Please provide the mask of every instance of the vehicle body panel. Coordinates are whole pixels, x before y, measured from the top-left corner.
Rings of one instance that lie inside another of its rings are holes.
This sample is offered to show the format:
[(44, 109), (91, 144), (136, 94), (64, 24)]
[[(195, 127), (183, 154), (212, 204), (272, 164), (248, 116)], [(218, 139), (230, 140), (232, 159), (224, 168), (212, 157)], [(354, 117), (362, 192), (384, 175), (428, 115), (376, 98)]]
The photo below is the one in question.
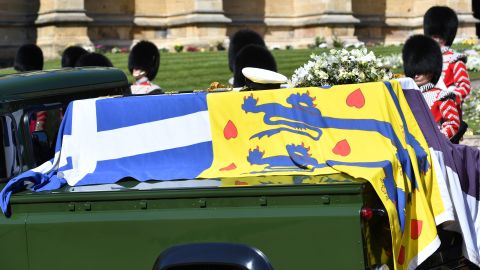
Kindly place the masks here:
[[(205, 188), (178, 190), (129, 191), (81, 193), (62, 193), (38, 194), (24, 193), (12, 197), (12, 216), (26, 216), (25, 222), (28, 250), (32, 250), (28, 257), (29, 269), (83, 269), (87, 268), (102, 269), (151, 269), (156, 257), (165, 249), (178, 244), (204, 242), (223, 242), (242, 243), (258, 248), (270, 259), (274, 269), (308, 269), (315, 265), (339, 269), (365, 269), (365, 264), (359, 210), (362, 206), (365, 180), (356, 184), (275, 186), (224, 188)], [(17, 253), (3, 252), (0, 256), (0, 260), (21, 260)], [(4, 226), (0, 226), (0, 235), (8, 235)], [(14, 249), (22, 248), (18, 242), (3, 242), (15, 245)], [(10, 220), (3, 216), (0, 220), (1, 225)]]

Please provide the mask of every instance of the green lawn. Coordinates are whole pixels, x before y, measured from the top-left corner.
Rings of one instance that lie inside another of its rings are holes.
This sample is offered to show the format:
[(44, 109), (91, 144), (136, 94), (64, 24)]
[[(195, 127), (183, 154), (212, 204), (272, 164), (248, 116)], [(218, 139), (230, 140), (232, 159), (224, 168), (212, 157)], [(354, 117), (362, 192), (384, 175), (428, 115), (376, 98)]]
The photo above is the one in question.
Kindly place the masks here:
[[(203, 52), (161, 53), (161, 60), (160, 69), (157, 77), (154, 82), (161, 86), (166, 91), (176, 91), (202, 89), (207, 89), (211, 82), (217, 81), (225, 84), (232, 75), (228, 67), (227, 51), (221, 51), (217, 52)], [(294, 70), (304, 64), (312, 53), (320, 53), (328, 49), (298, 49), (296, 50), (274, 50), (273, 54), (277, 62), (279, 72), (289, 77), (293, 74)], [(128, 54), (110, 54), (106, 54), (111, 60), (115, 67), (122, 69), (128, 76), (131, 82), (132, 78), (127, 68)], [(384, 56), (401, 52), (401, 46), (379, 46), (370, 48), (378, 56)], [(60, 59), (50, 60), (45, 63), (45, 69), (58, 69), (60, 66)], [(469, 72), (471, 79), (480, 79), (480, 72)], [(15, 73), (12, 68), (0, 70), (0, 75), (4, 74)], [(480, 127), (476, 127), (476, 122), (470, 121), (474, 131), (478, 134)], [(455, 49), (460, 50), (467, 47), (456, 46)], [(402, 73), (401, 69), (393, 71), (396, 73)]]
[[(232, 75), (228, 67), (227, 55), (226, 51), (221, 51), (217, 52), (203, 52), (161, 53), (161, 62), (159, 72), (155, 82), (167, 91), (176, 91), (208, 88), (209, 84), (214, 81), (225, 83)], [(305, 63), (309, 58), (312, 53), (319, 53), (327, 50), (323, 49), (299, 49), (295, 50), (274, 50), (273, 54), (277, 62), (279, 72), (289, 77), (293, 74), (294, 70)], [(109, 53), (105, 55), (110, 58), (115, 67), (122, 69), (128, 76), (131, 82), (132, 78), (127, 68), (128, 54), (111, 54)], [(400, 53), (401, 47), (397, 46), (371, 47), (377, 56), (388, 55), (394, 53)], [(60, 67), (60, 59), (46, 61), (44, 69), (56, 69)], [(6, 74), (13, 73), (14, 69), (2, 69), (0, 74)], [(480, 78), (480, 73), (470, 73), (472, 78)], [(395, 72), (403, 72), (400, 70), (395, 70)]]
[[(218, 52), (204, 52), (161, 53), (160, 68), (154, 83), (160, 85), (165, 91), (176, 91), (208, 88), (211, 82), (217, 81), (225, 84), (232, 75), (228, 67), (227, 51), (220, 51)], [(306, 49), (302, 50), (296, 50), (272, 51), (277, 61), (279, 72), (289, 77), (293, 74), (293, 71), (307, 61), (311, 52), (317, 52), (320, 50), (313, 50)], [(132, 78), (127, 68), (128, 62), (128, 54), (111, 54), (109, 53), (105, 55), (111, 60), (115, 67), (122, 69), (128, 76), (131, 82)], [(56, 69), (60, 67), (60, 59), (45, 61), (44, 69)], [(12, 68), (0, 70), (0, 74), (9, 74), (14, 72)]]

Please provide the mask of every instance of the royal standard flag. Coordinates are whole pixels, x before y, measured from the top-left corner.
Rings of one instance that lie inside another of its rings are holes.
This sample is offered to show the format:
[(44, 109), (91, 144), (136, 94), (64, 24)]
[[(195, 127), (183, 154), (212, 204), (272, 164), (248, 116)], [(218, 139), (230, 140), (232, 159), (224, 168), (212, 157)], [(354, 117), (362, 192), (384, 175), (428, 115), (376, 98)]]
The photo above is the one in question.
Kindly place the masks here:
[[(204, 93), (167, 96), (150, 96), (74, 101), (68, 108), (60, 129), (55, 158), (41, 166), (18, 176), (11, 180), (0, 195), (2, 209), (5, 213), (11, 193), (23, 187), (26, 180), (33, 182), (33, 190), (53, 189), (65, 184), (73, 186), (114, 183), (126, 177), (134, 178), (140, 181), (153, 180), (200, 179), (222, 178), (227, 179), (265, 175), (279, 175), (289, 185), (292, 179), (291, 175), (327, 175), (340, 172), (370, 181), (387, 210), (391, 229), (396, 269), (414, 268), (436, 250), (440, 243), (436, 231), (436, 218), (445, 213), (427, 144), (405, 100), (399, 82), (392, 81), (338, 86), (327, 88), (302, 88), (246, 92)], [(238, 181), (222, 181), (224, 186), (235, 185)]]
[(396, 269), (414, 268), (436, 250), (440, 243), (437, 236), (435, 218), (443, 215), (445, 211), (426, 142), (403, 96), (402, 90), (398, 82), (393, 82), (335, 86), (330, 88), (284, 89), (280, 91), (259, 91), (209, 95), (207, 99), (209, 107), (214, 160), (211, 167), (202, 173), (201, 177), (232, 177), (256, 175), (287, 175), (291, 174), (320, 175), (341, 172), (355, 177), (369, 180), (374, 187), (388, 211), (392, 234)]

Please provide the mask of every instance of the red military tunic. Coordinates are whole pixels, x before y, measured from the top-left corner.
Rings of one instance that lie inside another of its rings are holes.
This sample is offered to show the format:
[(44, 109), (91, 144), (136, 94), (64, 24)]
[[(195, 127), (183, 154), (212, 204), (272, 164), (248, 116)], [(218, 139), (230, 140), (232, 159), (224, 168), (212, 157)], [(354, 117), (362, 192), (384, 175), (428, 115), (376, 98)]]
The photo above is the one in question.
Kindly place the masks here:
[(442, 47), (443, 64), (442, 71), (442, 77), (445, 84), (449, 91), (453, 91), (456, 95), (456, 100), (457, 106), (460, 110), (462, 102), (468, 97), (471, 91), (471, 86), (470, 81), (465, 63), (465, 56), (454, 52), (448, 47)]
[(47, 112), (45, 111), (40, 111), (35, 114), (36, 115), (31, 115), (33, 116), (29, 123), (29, 128), (31, 133), (35, 131), (40, 131), (44, 130), (47, 119)]
[(435, 121), (438, 125), (441, 132), (449, 139), (455, 135), (458, 131), (460, 126), (460, 115), (455, 100), (456, 96), (453, 92), (449, 91), (445, 88), (444, 84), (440, 82), (435, 86), (430, 83), (421, 87), (422, 94), (428, 105), (430, 109)]

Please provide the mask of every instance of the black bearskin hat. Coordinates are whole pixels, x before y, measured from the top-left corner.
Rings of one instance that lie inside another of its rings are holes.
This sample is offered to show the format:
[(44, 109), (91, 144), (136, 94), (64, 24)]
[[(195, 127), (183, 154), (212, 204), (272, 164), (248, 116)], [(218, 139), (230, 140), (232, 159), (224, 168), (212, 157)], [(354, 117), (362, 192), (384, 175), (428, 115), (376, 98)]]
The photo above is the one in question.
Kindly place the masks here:
[(133, 73), (133, 69), (139, 69), (145, 71), (146, 75), (149, 80), (153, 80), (156, 76), (159, 68), (160, 60), (160, 55), (157, 47), (152, 43), (148, 41), (140, 41), (134, 46), (130, 52), (128, 62), (128, 68), (131, 74)]
[(436, 84), (440, 78), (442, 70), (442, 66), (443, 62), (442, 58), (442, 54), (438, 43), (431, 38), (423, 35), (414, 35), (407, 40), (402, 50), (402, 56), (405, 75), (408, 77), (413, 78), (417, 75), (432, 73), (433, 75), (431, 83)]
[(228, 50), (228, 59), (229, 67), (232, 72), (234, 71), (235, 61), (236, 56), (243, 47), (250, 44), (256, 44), (261, 46), (266, 47), (265, 43), (263, 39), (257, 32), (247, 29), (237, 31), (231, 38)]
[(29, 71), (33, 71), (42, 70), (44, 62), (42, 50), (35, 44), (25, 44), (20, 47), (17, 52), (14, 62), (14, 69), (20, 72)]
[(245, 85), (245, 78), (242, 73), (242, 69), (246, 67), (250, 67), (266, 69), (272, 71), (277, 72), (277, 67), (276, 62), (273, 56), (267, 48), (263, 46), (254, 44), (250, 44), (241, 49), (238, 53), (235, 59), (234, 74), (234, 87), (241, 87)]
[(113, 67), (113, 65), (109, 59), (103, 55), (98, 53), (88, 53), (79, 57), (75, 64), (75, 67), (85, 67), (89, 66), (108, 67)]
[(71, 46), (67, 48), (66, 48), (62, 54), (61, 60), (61, 64), (62, 68), (69, 67), (74, 67), (76, 62), (80, 56), (81, 57), (83, 55), (88, 53), (86, 50), (79, 46)]
[(425, 14), (423, 24), (424, 30), (424, 34), (431, 37), (437, 36), (445, 40), (446, 46), (451, 46), (455, 38), (458, 26), (458, 19), (455, 11), (448, 7), (444, 6), (434, 6), (429, 9)]

